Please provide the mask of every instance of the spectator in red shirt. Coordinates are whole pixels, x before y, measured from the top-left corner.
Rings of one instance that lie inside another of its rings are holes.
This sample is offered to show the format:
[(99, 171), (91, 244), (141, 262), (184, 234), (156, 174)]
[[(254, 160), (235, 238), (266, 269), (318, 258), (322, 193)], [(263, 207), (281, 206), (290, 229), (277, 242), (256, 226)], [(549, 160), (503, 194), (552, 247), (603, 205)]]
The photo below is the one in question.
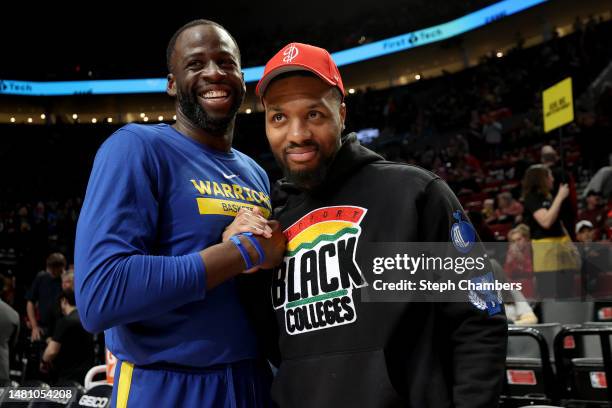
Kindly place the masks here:
[(606, 215), (606, 208), (602, 205), (600, 193), (590, 190), (585, 199), (585, 206), (579, 213), (578, 220), (589, 220), (593, 227), (593, 240), (596, 241), (600, 239), (602, 231), (605, 227)]
[(534, 280), (532, 260), (532, 255), (530, 239), (530, 230), (528, 226), (524, 224), (520, 224), (508, 233), (508, 240), (509, 244), (504, 265), (504, 270), (509, 280), (513, 282), (522, 283), (522, 293), (528, 299), (534, 299)]
[(497, 195), (497, 199), (498, 207), (496, 213), (498, 220), (502, 220), (506, 218), (510, 221), (516, 222), (520, 222), (522, 219), (523, 209), (524, 211), (523, 205), (519, 201), (514, 198), (510, 192), (504, 192)]

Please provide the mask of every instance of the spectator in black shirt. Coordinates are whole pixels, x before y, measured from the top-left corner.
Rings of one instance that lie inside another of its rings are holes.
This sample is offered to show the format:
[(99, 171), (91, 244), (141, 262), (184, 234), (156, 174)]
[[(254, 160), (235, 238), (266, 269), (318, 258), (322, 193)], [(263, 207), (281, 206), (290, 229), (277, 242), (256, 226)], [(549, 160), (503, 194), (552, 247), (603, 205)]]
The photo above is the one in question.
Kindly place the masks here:
[(551, 170), (545, 165), (539, 164), (531, 166), (526, 172), (523, 181), (523, 197), (525, 210), (524, 215), (532, 236), (533, 270), (535, 274), (538, 295), (544, 298), (570, 296), (572, 292), (573, 278), (572, 274), (575, 267), (570, 261), (575, 261), (571, 252), (572, 247), (571, 240), (559, 218), (560, 209), (563, 201), (567, 198), (569, 191), (567, 184), (561, 184), (556, 195), (553, 200), (551, 193), (553, 186), (554, 180)]
[[(32, 341), (37, 341), (42, 340), (51, 334), (56, 318), (55, 310), (57, 306), (57, 300), (62, 288), (61, 274), (65, 272), (66, 264), (66, 260), (63, 254), (59, 253), (53, 253), (47, 258), (46, 265), (46, 270), (39, 272), (33, 282), (31, 289), (26, 295), (27, 301), (27, 314), (29, 322), (31, 326), (31, 337)], [(36, 306), (38, 306), (39, 318), (36, 317)]]
[(94, 347), (92, 335), (85, 330), (81, 323), (76, 305), (74, 291), (70, 289), (64, 289), (60, 296), (60, 306), (64, 317), (58, 321), (54, 332), (48, 343), (43, 355), (41, 365), (41, 371), (50, 373), (52, 378), (56, 381), (75, 381), (82, 384), (86, 373), (94, 365)]
[(553, 237), (561, 237), (566, 235), (559, 218), (559, 214), (562, 202), (568, 197), (569, 190), (566, 184), (562, 184), (553, 201), (551, 193), (553, 187), (554, 179), (551, 170), (544, 165), (533, 165), (526, 172), (523, 181), (523, 197), (525, 209), (525, 217), (531, 232), (532, 239), (539, 239)]
[(577, 240), (573, 229), (576, 223), (577, 212), (575, 184), (572, 175), (564, 170), (559, 164), (559, 157), (555, 149), (549, 145), (544, 145), (541, 150), (541, 163), (546, 166), (551, 170), (553, 178), (553, 186), (551, 190), (551, 194), (556, 194), (559, 190), (561, 184), (566, 184), (569, 188), (568, 198), (562, 201), (558, 217), (562, 222), (566, 229), (566, 231), (573, 241)]

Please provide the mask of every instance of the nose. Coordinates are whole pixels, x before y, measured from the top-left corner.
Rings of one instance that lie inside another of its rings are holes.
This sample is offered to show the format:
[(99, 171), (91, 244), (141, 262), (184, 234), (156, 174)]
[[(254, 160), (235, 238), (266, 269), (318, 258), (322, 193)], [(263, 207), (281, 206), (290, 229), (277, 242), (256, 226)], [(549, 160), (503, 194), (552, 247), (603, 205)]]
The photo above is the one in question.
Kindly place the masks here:
[(225, 77), (226, 73), (221, 68), (214, 60), (209, 61), (201, 72), (201, 76), (209, 82), (215, 82), (219, 81)]
[(299, 118), (294, 118), (289, 122), (288, 137), (288, 141), (292, 142), (296, 144), (303, 144), (304, 142), (312, 139), (312, 133), (307, 124), (306, 121)]

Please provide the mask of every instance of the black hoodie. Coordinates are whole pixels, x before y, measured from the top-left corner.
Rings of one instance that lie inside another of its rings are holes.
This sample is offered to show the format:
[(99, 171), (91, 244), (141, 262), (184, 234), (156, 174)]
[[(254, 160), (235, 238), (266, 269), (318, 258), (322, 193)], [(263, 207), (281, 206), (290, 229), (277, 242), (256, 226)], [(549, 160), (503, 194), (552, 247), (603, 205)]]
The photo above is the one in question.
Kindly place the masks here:
[(272, 390), (274, 400), (283, 408), (369, 407), (460, 408), (489, 408), (497, 406), (504, 370), (507, 327), (503, 312), (491, 315), (468, 302), (456, 303), (392, 302), (363, 302), (359, 288), (371, 285), (373, 277), (371, 265), (360, 264), (360, 251), (365, 243), (386, 242), (450, 242), (450, 231), (462, 209), (454, 194), (443, 181), (433, 174), (417, 167), (384, 161), (382, 157), (360, 145), (353, 134), (345, 137), (324, 182), (313, 191), (302, 191), (285, 182), (280, 186), (286, 194), (286, 203), (275, 212), (288, 239), (288, 247), (283, 264), (272, 272), (272, 299), (278, 321), (281, 362)]

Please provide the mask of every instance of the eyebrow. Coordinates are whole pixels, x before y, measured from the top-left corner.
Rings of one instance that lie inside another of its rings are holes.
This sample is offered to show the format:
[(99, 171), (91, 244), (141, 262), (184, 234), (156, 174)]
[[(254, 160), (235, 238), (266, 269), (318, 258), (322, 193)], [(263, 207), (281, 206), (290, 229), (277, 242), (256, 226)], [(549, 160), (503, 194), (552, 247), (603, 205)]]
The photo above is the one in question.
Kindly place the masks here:
[[(194, 52), (184, 55), (184, 60), (190, 59), (191, 58), (197, 56), (205, 55), (207, 53), (203, 51), (194, 51)], [(225, 50), (220, 50), (216, 52), (224, 56), (230, 57), (237, 60), (237, 56), (230, 52)]]
[[(324, 107), (326, 106), (321, 103), (317, 102), (307, 106), (306, 109), (322, 108), (326, 108)], [(281, 107), (270, 105), (269, 106), (269, 110), (276, 112), (281, 112), (284, 110), (280, 108)]]

